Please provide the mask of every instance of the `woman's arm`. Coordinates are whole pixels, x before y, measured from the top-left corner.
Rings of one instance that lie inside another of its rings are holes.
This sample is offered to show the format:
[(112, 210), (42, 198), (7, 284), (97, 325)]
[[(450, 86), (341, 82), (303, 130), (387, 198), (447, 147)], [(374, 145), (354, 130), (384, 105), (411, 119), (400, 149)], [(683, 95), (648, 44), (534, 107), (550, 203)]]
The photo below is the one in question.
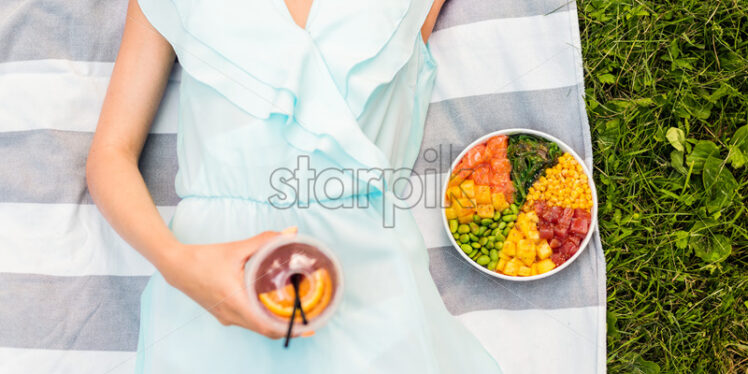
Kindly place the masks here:
[(221, 323), (238, 325), (271, 336), (265, 328), (255, 323), (255, 318), (249, 310), (247, 297), (244, 291), (243, 266), (252, 253), (277, 233), (267, 232), (246, 240), (208, 245), (184, 245), (176, 239), (159, 214), (138, 168), (138, 160), (155, 114), (164, 92), (175, 57), (172, 47), (149, 23), (135, 0), (131, 0), (128, 7), (126, 23), (120, 49), (113, 71), (87, 161), (86, 172), (89, 191), (100, 211), (122, 238), (157, 267), (169, 284), (179, 289), (216, 316)]
[(88, 186), (92, 197), (101, 212), (122, 237), (157, 267), (161, 267), (180, 245), (163, 221), (152, 200), (138, 167), (138, 160), (165, 88), (176, 55), (169, 44), (146, 20), (136, 1), (132, 0), (128, 6), (127, 17), (119, 53), (116, 60), (89, 154), (86, 169)]
[(439, 14), (446, 0), (434, 0), (430, 11), (422, 27), (421, 32), (424, 42), (427, 42), (432, 32)]

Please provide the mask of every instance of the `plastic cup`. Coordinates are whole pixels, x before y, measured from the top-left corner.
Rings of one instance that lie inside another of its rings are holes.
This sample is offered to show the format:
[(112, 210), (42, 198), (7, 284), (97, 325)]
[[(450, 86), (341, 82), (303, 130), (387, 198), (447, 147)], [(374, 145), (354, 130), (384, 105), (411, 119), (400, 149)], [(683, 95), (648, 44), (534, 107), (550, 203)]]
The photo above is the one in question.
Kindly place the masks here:
[(310, 334), (322, 327), (334, 313), (342, 298), (343, 282), (341, 267), (337, 259), (328, 247), (321, 242), (311, 237), (300, 234), (282, 234), (264, 245), (246, 262), (244, 275), (246, 287), (250, 302), (250, 306), (261, 319), (262, 323), (274, 331), (285, 334), (288, 328), (290, 316), (281, 316), (274, 313), (261, 302), (259, 296), (264, 293), (275, 291), (278, 301), (293, 305), (294, 295), (290, 283), (291, 275), (300, 274), (309, 282), (309, 287), (312, 291), (317, 285), (313, 274), (320, 269), (326, 270), (330, 277), (332, 290), (329, 302), (321, 312), (314, 316), (309, 317), (305, 326), (297, 315), (293, 330), (294, 334)]

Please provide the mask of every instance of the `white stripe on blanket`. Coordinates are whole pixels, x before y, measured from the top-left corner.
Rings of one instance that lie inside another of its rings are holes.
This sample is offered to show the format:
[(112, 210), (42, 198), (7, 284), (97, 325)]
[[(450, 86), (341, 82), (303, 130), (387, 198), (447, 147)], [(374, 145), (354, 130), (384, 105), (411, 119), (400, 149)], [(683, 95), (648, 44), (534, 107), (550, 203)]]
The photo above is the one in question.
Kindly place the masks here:
[(576, 71), (576, 55), (581, 49), (578, 38), (572, 34), (558, 31), (577, 27), (575, 19), (570, 17), (570, 12), (560, 12), (553, 15), (491, 20), (457, 26), (435, 32), (430, 40), (431, 51), (438, 63), (437, 77), (432, 102), (437, 102), (449, 99), (485, 94), (547, 89), (574, 85), (583, 81)]
[[(95, 205), (58, 204), (1, 203), (0, 208), (0, 236), (4, 244), (0, 247), (0, 272), (36, 274), (63, 276), (104, 275), (151, 275), (154, 271), (153, 266), (119, 237), (114, 230), (103, 218)], [(169, 220), (174, 212), (174, 207), (157, 207), (165, 221)]]

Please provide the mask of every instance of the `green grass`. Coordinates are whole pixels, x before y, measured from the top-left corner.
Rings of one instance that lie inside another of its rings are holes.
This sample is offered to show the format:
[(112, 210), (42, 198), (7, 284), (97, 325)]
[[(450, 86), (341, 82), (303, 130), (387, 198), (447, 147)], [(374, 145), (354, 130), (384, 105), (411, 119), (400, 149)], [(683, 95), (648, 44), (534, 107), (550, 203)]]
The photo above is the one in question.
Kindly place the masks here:
[(600, 226), (607, 264), (608, 280), (608, 366), (610, 373), (748, 373), (748, 214), (745, 200), (748, 195), (748, 168), (740, 162), (748, 160), (748, 141), (735, 133), (748, 122), (748, 0), (655, 1), (651, 0), (578, 0), (587, 90), (587, 106), (592, 130), (596, 175), (600, 199)]

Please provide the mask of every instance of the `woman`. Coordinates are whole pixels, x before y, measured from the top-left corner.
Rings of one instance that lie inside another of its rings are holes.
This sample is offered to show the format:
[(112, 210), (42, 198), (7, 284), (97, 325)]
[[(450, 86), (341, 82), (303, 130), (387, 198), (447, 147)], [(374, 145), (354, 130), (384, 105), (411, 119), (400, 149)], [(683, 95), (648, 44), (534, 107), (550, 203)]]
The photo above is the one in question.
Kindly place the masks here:
[[(158, 268), (143, 293), (137, 371), (161, 373), (205, 372), (310, 373), (424, 373), (499, 372), (498, 366), (477, 341), (446, 310), (428, 273), (428, 255), (410, 212), (396, 209), (393, 229), (382, 220), (394, 200), (390, 179), (343, 178), (331, 196), (319, 197), (317, 187), (334, 178), (321, 178), (321, 170), (354, 171), (412, 167), (417, 154), (436, 68), (425, 44), (444, 0), (263, 0), (131, 0), (123, 39), (88, 159), (87, 178), (94, 201), (119, 234)], [(311, 338), (297, 339), (287, 351), (274, 339), (280, 337), (258, 322), (247, 306), (248, 300), (243, 283), (243, 263), (279, 230), (296, 231), (295, 227), (332, 246), (341, 261), (346, 283), (341, 306), (329, 323)], [(162, 222), (136, 165), (176, 55), (182, 66), (177, 149), (179, 164), (175, 187), (181, 199), (168, 226)], [(274, 170), (299, 170), (303, 160), (308, 174), (294, 177), (315, 177), (311, 192), (299, 184), (273, 183)], [(272, 196), (292, 197), (275, 203)], [(345, 208), (332, 210), (330, 202)]]

